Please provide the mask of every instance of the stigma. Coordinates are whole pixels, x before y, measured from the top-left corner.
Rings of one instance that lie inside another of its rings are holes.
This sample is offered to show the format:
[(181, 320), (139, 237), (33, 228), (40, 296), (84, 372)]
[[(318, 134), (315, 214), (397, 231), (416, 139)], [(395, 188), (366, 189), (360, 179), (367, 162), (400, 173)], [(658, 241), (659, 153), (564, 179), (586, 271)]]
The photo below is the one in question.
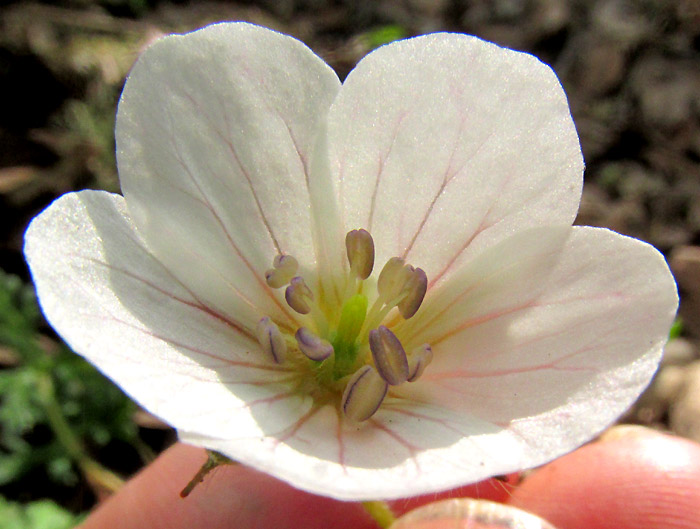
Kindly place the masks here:
[(299, 269), (299, 263), (292, 255), (278, 254), (264, 275), (267, 286), (280, 291), (288, 307), (297, 314), (298, 327), (290, 329), (289, 324), (279, 325), (268, 316), (260, 318), (256, 331), (256, 337), (264, 354), (274, 363), (292, 365), (298, 369), (303, 389), (316, 397), (335, 402), (341, 412), (349, 421), (359, 423), (372, 417), (380, 408), (392, 387), (416, 381), (431, 361), (433, 354), (429, 344), (423, 344), (407, 351), (402, 343), (400, 333), (394, 328), (398, 322), (412, 318), (419, 309), (426, 294), (428, 281), (425, 272), (406, 263), (403, 258), (393, 257), (386, 262), (376, 279), (372, 278), (375, 260), (375, 248), (372, 236), (364, 228), (348, 232), (345, 239), (348, 267), (342, 278), (344, 282), (338, 289), (343, 292), (330, 303), (321, 291), (314, 291), (318, 279), (309, 272), (307, 279)]

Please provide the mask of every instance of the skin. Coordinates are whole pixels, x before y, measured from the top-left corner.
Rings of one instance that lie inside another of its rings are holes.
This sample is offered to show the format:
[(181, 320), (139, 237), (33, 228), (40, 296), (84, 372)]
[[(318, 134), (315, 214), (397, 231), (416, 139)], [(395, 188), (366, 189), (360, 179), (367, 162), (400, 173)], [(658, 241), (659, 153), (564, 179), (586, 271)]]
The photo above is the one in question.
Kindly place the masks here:
[[(392, 509), (399, 514), (440, 498), (468, 496), (503, 501), (540, 515), (560, 529), (688, 529), (696, 527), (700, 518), (700, 444), (646, 430), (635, 430), (587, 445), (535, 471), (517, 486), (491, 480), (447, 493), (391, 502)], [(273, 478), (240, 465), (218, 467), (185, 499), (179, 498), (179, 492), (207, 459), (203, 449), (177, 444), (165, 452), (152, 464), (136, 476), (118, 493), (100, 505), (81, 527), (87, 529), (118, 527), (125, 529), (176, 529), (193, 527), (250, 529), (259, 528), (354, 529), (377, 528), (360, 504), (341, 502), (305, 493)], [(420, 525), (421, 529), (440, 529), (455, 528), (454, 521), (442, 520)]]

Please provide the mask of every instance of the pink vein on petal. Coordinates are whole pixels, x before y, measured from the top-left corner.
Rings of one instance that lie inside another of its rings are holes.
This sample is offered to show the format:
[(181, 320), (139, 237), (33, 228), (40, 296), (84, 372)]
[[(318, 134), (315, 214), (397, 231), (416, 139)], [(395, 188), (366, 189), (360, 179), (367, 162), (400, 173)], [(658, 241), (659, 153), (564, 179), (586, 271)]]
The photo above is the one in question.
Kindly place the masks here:
[[(252, 331), (251, 331), (239, 322), (221, 314), (217, 311), (205, 305), (194, 296), (195, 302), (189, 301), (179, 297), (161, 288), (144, 278), (132, 272), (99, 260), (94, 258), (88, 257), (77, 256), (107, 268), (113, 271), (118, 272), (137, 281), (167, 297), (177, 302), (200, 311), (220, 321), (228, 326), (239, 334), (243, 335), (252, 340), (256, 339)], [(188, 289), (188, 293), (192, 294)]]
[[(190, 94), (186, 93), (184, 95), (196, 109), (205, 117), (211, 128), (220, 139), (224, 142), (246, 181), (253, 197), (259, 214), (264, 225), (278, 254), (282, 253), (279, 243), (266, 216), (259, 198), (253, 185), (251, 177), (247, 170), (241, 161), (239, 155), (230, 138), (224, 135), (211, 121), (209, 117), (206, 113), (202, 112), (196, 100)], [(230, 129), (230, 124), (227, 112), (222, 112), (223, 119), (225, 120), (228, 129)], [(222, 103), (221, 107), (223, 110), (224, 106)]]
[(298, 377), (292, 375), (291, 377), (279, 379), (267, 379), (253, 380), (247, 379), (235, 380), (231, 380), (223, 378), (219, 378), (215, 383), (221, 382), (225, 385), (240, 385), (257, 386), (261, 387), (273, 384), (284, 384), (289, 383), (293, 381)]
[[(215, 273), (231, 288), (238, 298), (255, 311), (259, 311), (260, 307), (254, 303), (245, 295), (226, 277), (218, 269), (211, 267), (208, 261), (205, 257), (198, 253), (191, 247), (183, 247), (182, 251), (187, 252), (202, 262), (203, 265), (209, 267)], [(267, 297), (271, 298), (273, 302), (294, 326), (295, 322), (294, 316), (288, 310), (285, 305), (278, 301), (273, 293), (258, 281)], [(214, 216), (213, 211), (206, 201), (179, 187), (171, 184), (172, 188), (205, 207)], [(191, 290), (175, 276), (163, 265), (162, 265), (175, 280), (185, 288), (195, 297)], [(162, 226), (160, 229), (167, 233), (172, 233), (167, 226)], [(252, 266), (247, 266), (249, 271), (253, 272)], [(237, 252), (245, 264), (246, 260)], [(222, 227), (220, 223), (218, 227)]]
[[(498, 200), (494, 200), (490, 203), (489, 207), (482, 217), (479, 226), (458, 249), (450, 259), (446, 262), (444, 267), (438, 272), (430, 277), (429, 288), (440, 280), (450, 269), (456, 261), (481, 233), (497, 225), (516, 213), (525, 209), (533, 198), (537, 200), (539, 193), (535, 193), (530, 197), (521, 203), (518, 209), (510, 212), (509, 214), (499, 219), (495, 222), (488, 222), (494, 208), (498, 204)], [(500, 196), (512, 179), (512, 175), (510, 175), (502, 181), (493, 196)]]
[(138, 326), (123, 320), (111, 314), (108, 317), (115, 322), (174, 346), (180, 348), (185, 349), (196, 354), (219, 361), (226, 365), (267, 371), (288, 373), (294, 370), (282, 366), (274, 365), (261, 364), (250, 362), (245, 362), (229, 359), (206, 351), (164, 336), (160, 335), (149, 329)]
[(376, 207), (376, 201), (381, 180), (387, 161), (391, 155), (397, 139), (401, 124), (407, 115), (407, 111), (399, 115), (388, 146), (384, 155), (379, 157), (377, 172), (374, 186), (371, 198), (370, 209), (367, 225), (367, 230), (371, 232), (373, 225), (373, 219)]
[(535, 306), (533, 302), (531, 301), (526, 303), (512, 307), (504, 309), (481, 315), (477, 317), (466, 320), (462, 323), (449, 331), (431, 340), (431, 345), (435, 346), (443, 341), (468, 328), (476, 326), (515, 312)]
[[(203, 191), (198, 181), (192, 173), (189, 167), (182, 159), (181, 155), (173, 136), (170, 134), (170, 140), (173, 145), (176, 161), (185, 171), (201, 196), (204, 205), (210, 212), (223, 232), (231, 246), (241, 260), (248, 269), (262, 290), (285, 315), (293, 321), (294, 319), (285, 307), (276, 296), (274, 296), (250, 262), (245, 256), (233, 239), (225, 224)], [(236, 159), (246, 179), (247, 179), (257, 204), (258, 200), (248, 175), (238, 159)], [(281, 253), (279, 246), (271, 231), (270, 235), (278, 252)], [(260, 210), (264, 224), (269, 228), (268, 223), (266, 218)], [(228, 140), (222, 137), (222, 138), (232, 150), (233, 147)], [(221, 133), (214, 127), (215, 132), (221, 137)], [(191, 99), (190, 95), (186, 94), (187, 97)]]
[(336, 424), (336, 431), (335, 431), (338, 447), (338, 462), (343, 470), (343, 472), (346, 476), (348, 473), (347, 468), (345, 462), (345, 445), (344, 443), (342, 426), (343, 422), (343, 416), (340, 408), (336, 407), (335, 410), (337, 419)]
[[(473, 378), (485, 378), (505, 376), (515, 374), (520, 374), (534, 371), (545, 370), (573, 372), (587, 371), (596, 373), (600, 370), (591, 367), (575, 366), (565, 367), (557, 366), (558, 361), (547, 364), (542, 364), (518, 368), (487, 371), (482, 372), (463, 370), (452, 370), (447, 372), (423, 375), (422, 379), (436, 381), (450, 379)], [(580, 350), (575, 353), (578, 354), (585, 352), (584, 350)], [(560, 360), (564, 360), (563, 356)]]
[(373, 418), (368, 420), (374, 427), (380, 430), (395, 440), (408, 451), (414, 464), (420, 473), (421, 469), (417, 459), (417, 453), (419, 448), (406, 440), (399, 434), (375, 418)]
[(302, 427), (305, 424), (322, 408), (314, 404), (305, 414), (296, 421), (294, 425), (288, 427), (277, 433), (271, 436), (275, 437), (274, 442), (275, 446), (277, 446), (281, 443), (295, 437), (297, 433)]
[[(455, 143), (454, 143), (440, 187), (428, 207), (421, 222), (418, 227), (411, 240), (404, 250), (402, 257), (406, 259), (426, 223), (434, 208), (435, 204), (444, 191), (446, 187), (455, 176), (460, 173), (469, 160), (466, 160), (459, 169), (452, 171), (452, 166), (455, 154), (459, 145), (459, 139), (467, 118), (462, 115)], [(480, 146), (476, 152), (482, 147)]]
[(450, 421), (443, 419), (439, 419), (429, 415), (420, 413), (403, 408), (395, 407), (387, 407), (387, 410), (391, 410), (393, 412), (415, 418), (422, 419), (442, 425), (443, 427), (456, 433), (465, 438), (470, 435), (451, 425)]
[(295, 391), (288, 391), (290, 392), (276, 394), (268, 397), (261, 398), (246, 402), (244, 407), (249, 409), (255, 406), (262, 404), (270, 404), (277, 401), (284, 400), (297, 396), (299, 394)]

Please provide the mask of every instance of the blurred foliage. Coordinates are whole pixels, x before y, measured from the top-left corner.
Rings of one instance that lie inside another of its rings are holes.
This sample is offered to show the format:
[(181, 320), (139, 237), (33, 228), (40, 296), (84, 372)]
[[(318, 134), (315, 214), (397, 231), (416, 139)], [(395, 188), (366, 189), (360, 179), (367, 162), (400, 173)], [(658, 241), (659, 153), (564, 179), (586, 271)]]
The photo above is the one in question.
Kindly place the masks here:
[(408, 33), (406, 29), (399, 25), (392, 24), (378, 27), (371, 30), (361, 35), (360, 37), (366, 40), (367, 45), (370, 50), (392, 42), (398, 40), (403, 39), (408, 37)]
[(9, 483), (36, 469), (42, 469), (53, 480), (66, 486), (77, 483), (76, 463), (84, 472), (89, 459), (85, 446), (96, 449), (114, 440), (126, 442), (141, 452), (146, 452), (138, 435), (138, 428), (131, 419), (136, 407), (121, 391), (84, 360), (70, 351), (67, 347), (40, 336), (38, 327), (41, 317), (31, 286), (24, 285), (19, 278), (0, 272), (0, 345), (3, 346), (5, 368), (0, 371), (0, 486)]
[(680, 337), (683, 331), (683, 323), (681, 319), (677, 317), (674, 321), (670, 329), (669, 334), (669, 341)]
[(8, 501), (0, 496), (0, 517), (2, 529), (67, 529), (73, 527), (82, 520), (82, 516), (77, 516), (64, 509), (52, 501), (46, 500), (31, 502), (25, 505)]

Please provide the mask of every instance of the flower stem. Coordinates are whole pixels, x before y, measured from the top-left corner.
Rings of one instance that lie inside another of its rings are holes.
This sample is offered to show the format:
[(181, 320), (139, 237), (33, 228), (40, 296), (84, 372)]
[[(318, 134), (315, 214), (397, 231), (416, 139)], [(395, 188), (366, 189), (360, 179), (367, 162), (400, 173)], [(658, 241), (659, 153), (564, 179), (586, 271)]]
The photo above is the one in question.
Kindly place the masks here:
[(225, 465), (235, 464), (238, 463), (217, 452), (211, 450), (207, 450), (208, 458), (192, 479), (188, 483), (180, 493), (180, 498), (186, 498), (194, 489), (199, 483), (201, 483), (209, 472), (218, 466)]
[(375, 521), (380, 528), (385, 529), (391, 526), (396, 519), (388, 504), (383, 501), (366, 501), (361, 503), (368, 513)]

